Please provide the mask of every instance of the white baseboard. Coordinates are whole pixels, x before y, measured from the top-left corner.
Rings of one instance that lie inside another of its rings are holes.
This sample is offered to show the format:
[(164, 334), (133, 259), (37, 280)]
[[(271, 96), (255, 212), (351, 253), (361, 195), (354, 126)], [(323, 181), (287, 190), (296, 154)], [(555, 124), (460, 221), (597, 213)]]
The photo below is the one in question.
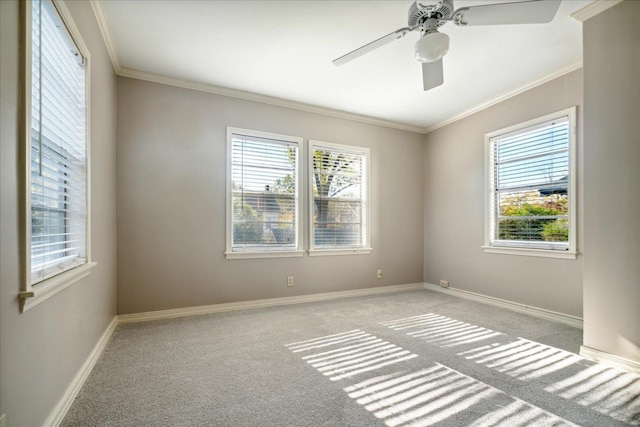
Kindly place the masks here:
[(118, 315), (119, 323), (128, 323), (182, 317), (239, 310), (251, 309), (330, 300), (337, 299), (388, 293), (412, 290), (423, 289), (423, 283), (410, 284), (342, 291), (287, 297), (228, 303), (183, 308), (148, 312)]
[(75, 376), (63, 395), (54, 408), (47, 419), (44, 424), (45, 427), (56, 427), (60, 425), (66, 414), (103, 351), (115, 330), (118, 323), (118, 317), (114, 316), (112, 320), (89, 355), (87, 359)]
[(605, 352), (582, 345), (580, 349), (580, 356), (595, 362), (611, 365), (624, 370), (638, 374), (640, 374), (640, 363)]
[(475, 301), (508, 309), (514, 311), (545, 319), (564, 323), (577, 328), (583, 329), (583, 319), (579, 317), (565, 314), (523, 304), (502, 299), (492, 297), (472, 292), (454, 288), (446, 288), (430, 283), (425, 283), (424, 288), (432, 291), (439, 292)]

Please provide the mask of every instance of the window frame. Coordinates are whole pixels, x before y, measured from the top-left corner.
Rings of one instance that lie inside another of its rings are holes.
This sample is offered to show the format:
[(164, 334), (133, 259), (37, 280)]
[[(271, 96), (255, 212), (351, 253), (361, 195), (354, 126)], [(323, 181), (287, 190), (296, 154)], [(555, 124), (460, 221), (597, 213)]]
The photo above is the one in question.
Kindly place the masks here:
[[(244, 259), (267, 258), (300, 257), (304, 255), (302, 237), (303, 233), (302, 214), (302, 180), (301, 161), (304, 151), (303, 137), (299, 137), (227, 126), (226, 179), (226, 246), (225, 255), (226, 259)], [(297, 156), (295, 168), (296, 177), (295, 206), (295, 240), (294, 249), (286, 249), (242, 250), (234, 249), (232, 240), (233, 214), (233, 191), (232, 184), (233, 178), (232, 174), (233, 168), (233, 148), (232, 139), (234, 134), (239, 134), (251, 137), (271, 139), (297, 145)]]
[[(577, 247), (577, 217), (576, 213), (577, 207), (576, 176), (576, 112), (577, 106), (568, 108), (492, 132), (486, 133), (484, 137), (484, 149), (485, 161), (484, 167), (485, 181), (484, 185), (485, 193), (484, 202), (485, 206), (484, 225), (484, 244), (482, 248), (485, 253), (490, 253), (529, 256), (565, 259), (576, 259), (578, 254)], [(514, 241), (513, 245), (506, 244), (502, 240), (500, 245), (493, 245), (494, 235), (494, 184), (492, 179), (494, 173), (491, 154), (493, 143), (491, 139), (565, 117), (567, 117), (569, 130), (568, 139), (568, 173), (569, 177), (568, 186), (568, 207), (569, 227), (568, 250), (544, 249), (526, 247), (519, 241)]]
[(21, 164), (20, 171), (23, 175), (21, 193), (23, 198), (20, 230), (24, 249), (21, 260), (23, 275), (18, 296), (20, 301), (20, 311), (24, 312), (46, 300), (89, 275), (91, 270), (98, 264), (91, 259), (91, 170), (90, 137), (91, 133), (90, 116), (90, 88), (91, 64), (90, 53), (64, 1), (60, 0), (49, 0), (65, 27), (66, 31), (85, 61), (85, 139), (86, 160), (85, 169), (85, 202), (86, 206), (85, 237), (85, 261), (58, 274), (52, 275), (32, 284), (31, 245), (32, 210), (31, 203), (31, 118), (33, 100), (31, 91), (32, 81), (31, 77), (32, 69), (32, 5), (30, 1), (20, 2), (20, 20), (22, 27), (23, 48), (21, 50), (21, 96), (23, 108), (21, 109), (20, 126)]
[[(369, 148), (332, 143), (315, 140), (309, 140), (308, 149), (308, 209), (308, 222), (309, 256), (359, 255), (367, 255), (372, 252), (371, 241), (370, 182), (370, 160), (371, 154)], [(314, 175), (314, 158), (313, 153), (316, 148), (325, 148), (330, 150), (343, 151), (349, 153), (363, 155), (362, 187), (362, 228), (363, 236), (361, 244), (357, 247), (350, 247), (316, 248), (314, 244), (314, 197), (313, 193)]]

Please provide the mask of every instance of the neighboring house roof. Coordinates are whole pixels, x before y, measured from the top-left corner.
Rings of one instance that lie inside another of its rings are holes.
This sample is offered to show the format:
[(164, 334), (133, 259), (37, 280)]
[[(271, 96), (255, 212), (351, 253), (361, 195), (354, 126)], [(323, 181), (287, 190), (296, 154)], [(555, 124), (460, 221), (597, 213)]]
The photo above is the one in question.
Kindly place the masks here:
[(565, 176), (542, 187), (538, 188), (540, 195), (545, 196), (556, 194), (567, 194), (568, 190), (568, 183), (569, 179), (568, 175)]
[(260, 210), (264, 212), (274, 212), (279, 213), (281, 210), (275, 196), (269, 195), (270, 196), (266, 196), (260, 200), (259, 201)]
[(244, 201), (248, 204), (258, 213), (280, 213), (281, 211), (280, 207), (277, 201), (277, 197), (274, 192), (273, 195), (260, 192), (244, 192)]

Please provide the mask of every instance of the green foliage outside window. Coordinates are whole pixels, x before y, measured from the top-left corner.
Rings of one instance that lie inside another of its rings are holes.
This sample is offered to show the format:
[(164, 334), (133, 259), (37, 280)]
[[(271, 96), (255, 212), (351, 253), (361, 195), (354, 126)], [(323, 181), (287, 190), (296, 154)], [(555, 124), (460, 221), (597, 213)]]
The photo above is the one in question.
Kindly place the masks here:
[(541, 196), (536, 191), (507, 197), (501, 201), (500, 212), (501, 219), (498, 224), (498, 239), (505, 240), (568, 242), (568, 220), (564, 218), (548, 218), (551, 217), (568, 215), (568, 197), (564, 194), (557, 194), (546, 196)]

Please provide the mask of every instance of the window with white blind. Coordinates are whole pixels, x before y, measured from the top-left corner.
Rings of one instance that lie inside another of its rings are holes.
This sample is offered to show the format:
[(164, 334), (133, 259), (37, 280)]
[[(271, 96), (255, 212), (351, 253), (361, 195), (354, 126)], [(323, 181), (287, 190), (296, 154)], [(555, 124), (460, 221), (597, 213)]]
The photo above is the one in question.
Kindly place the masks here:
[(485, 135), (487, 187), (485, 251), (566, 258), (575, 258), (576, 253), (575, 194), (575, 107)]
[(257, 258), (291, 256), (303, 256), (301, 247), (300, 190), (299, 158), (302, 142), (300, 138), (236, 128), (227, 128), (227, 246), (226, 255), (228, 259), (239, 258)]
[[(27, 255), (28, 279), (21, 293), (23, 300), (43, 294), (52, 294), (62, 286), (68, 285), (87, 274), (89, 260), (87, 240), (88, 219), (87, 104), (87, 59), (86, 48), (77, 34), (70, 35), (71, 22), (64, 5), (48, 0), (34, 0), (25, 3), (26, 10), (27, 70), (25, 90), (27, 109), (25, 114), (27, 175), (27, 238), (30, 249)], [(81, 271), (69, 272), (82, 266)]]
[(357, 253), (362, 254), (370, 254), (368, 189), (369, 183), (369, 149), (315, 141), (310, 141), (309, 147), (310, 191), (310, 255), (332, 255)]

